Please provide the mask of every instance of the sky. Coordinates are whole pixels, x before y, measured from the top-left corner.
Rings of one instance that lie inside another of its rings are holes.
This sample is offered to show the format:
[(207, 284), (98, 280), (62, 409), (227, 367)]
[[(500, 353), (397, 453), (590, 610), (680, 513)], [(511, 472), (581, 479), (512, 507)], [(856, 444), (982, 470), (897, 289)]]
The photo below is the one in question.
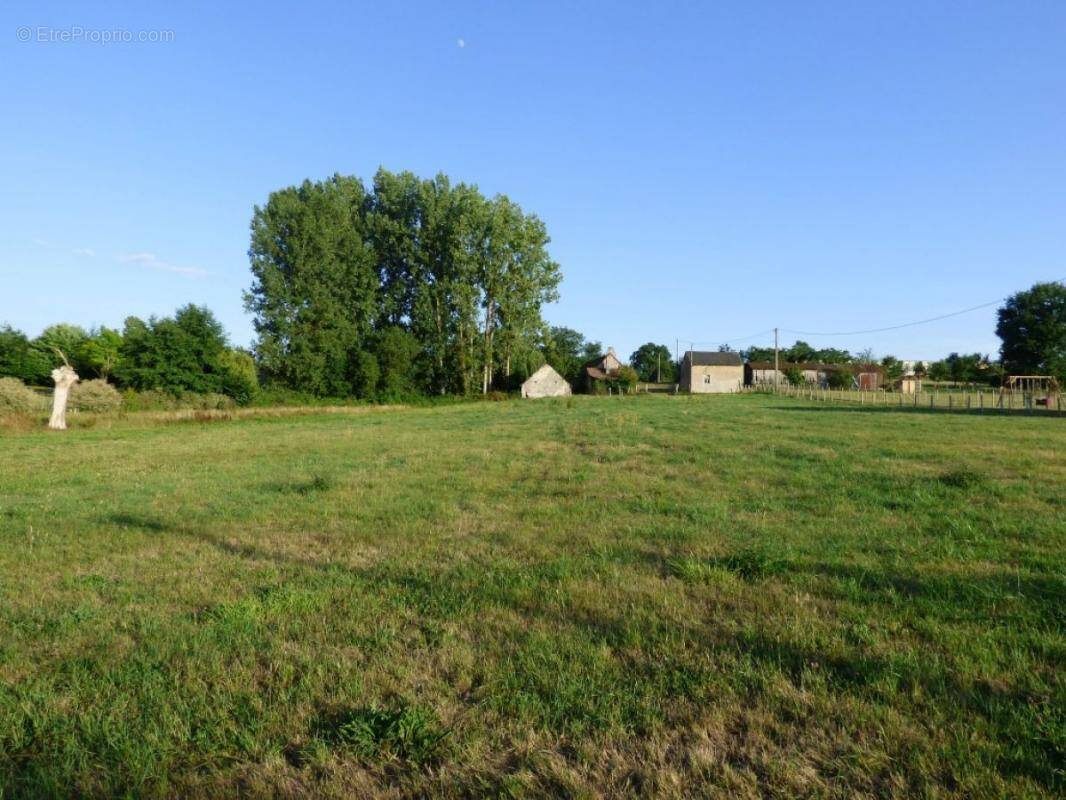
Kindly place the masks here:
[(487, 194), (502, 193), (545, 220), (563, 276), (560, 299), (544, 315), (626, 355), (646, 341), (699, 347), (768, 345), (777, 326), (783, 347), (799, 337), (813, 344), (930, 360), (954, 351), (996, 353), (995, 305), (928, 325), (845, 336), (796, 335), (791, 331), (848, 332), (898, 325), (988, 303), (1039, 281), (1066, 278), (1066, 2), (1049, 2), (909, 2), (500, 2), (313, 3), (125, 3), (8, 3), (0, 13), (0, 100), (6, 112), (0, 130), (0, 319), (34, 335), (51, 322), (120, 326), (125, 316), (167, 315), (188, 301), (211, 307), (238, 346), (254, 341), (252, 321), (243, 308), (251, 214), (276, 189), (338, 173), (370, 178), (379, 166), (475, 183)]

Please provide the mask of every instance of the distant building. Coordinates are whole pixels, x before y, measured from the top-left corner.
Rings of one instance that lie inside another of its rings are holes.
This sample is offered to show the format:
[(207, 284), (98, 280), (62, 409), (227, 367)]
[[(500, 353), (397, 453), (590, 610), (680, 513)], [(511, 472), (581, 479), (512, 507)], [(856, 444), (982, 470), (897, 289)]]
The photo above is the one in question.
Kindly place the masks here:
[(916, 394), (921, 392), (922, 382), (921, 377), (913, 373), (905, 375), (898, 379), (898, 388), (901, 393), (906, 394)]
[(744, 364), (738, 352), (711, 352), (687, 351), (682, 359), (680, 373), (680, 389), (692, 393), (726, 393), (739, 391), (744, 382)]
[(845, 371), (851, 374), (854, 388), (869, 391), (880, 389), (884, 386), (884, 369), (877, 364), (853, 364), (835, 365), (810, 362), (794, 363), (779, 361), (779, 370), (775, 372), (773, 362), (767, 361), (754, 361), (746, 364), (744, 368), (744, 385), (771, 385), (775, 383), (775, 375), (779, 385), (788, 385), (785, 371), (798, 370), (804, 383), (824, 387), (828, 384), (828, 375), (833, 372)]
[(586, 388), (590, 392), (596, 392), (598, 382), (606, 381), (616, 376), (623, 364), (618, 358), (613, 347), (609, 347), (606, 354), (586, 362), (583, 368), (583, 376)]
[(530, 376), (521, 386), (521, 397), (526, 398), (533, 398), (567, 396), (572, 394), (571, 386), (560, 374), (546, 363)]
[(805, 383), (817, 385), (823, 385), (826, 378), (826, 365), (818, 363), (787, 363), (783, 361), (779, 362), (780, 370), (775, 372), (773, 362), (767, 361), (753, 361), (745, 364), (745, 385), (771, 385), (775, 383), (775, 375), (780, 386), (788, 383), (784, 370), (795, 369), (799, 370)]

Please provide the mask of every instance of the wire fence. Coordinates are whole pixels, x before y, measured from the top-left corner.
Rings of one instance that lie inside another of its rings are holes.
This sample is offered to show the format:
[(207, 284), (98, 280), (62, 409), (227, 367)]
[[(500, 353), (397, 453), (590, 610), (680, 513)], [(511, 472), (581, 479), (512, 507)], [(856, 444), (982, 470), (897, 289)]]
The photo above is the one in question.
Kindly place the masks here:
[(880, 408), (917, 409), (977, 413), (1016, 413), (1063, 416), (1066, 406), (1061, 393), (1039, 393), (1023, 391), (967, 389), (919, 391), (912, 393), (884, 390), (832, 389), (814, 385), (802, 386), (782, 385), (777, 387), (765, 385), (744, 386), (741, 391), (745, 393), (767, 393), (815, 402), (836, 403), (847, 403)]

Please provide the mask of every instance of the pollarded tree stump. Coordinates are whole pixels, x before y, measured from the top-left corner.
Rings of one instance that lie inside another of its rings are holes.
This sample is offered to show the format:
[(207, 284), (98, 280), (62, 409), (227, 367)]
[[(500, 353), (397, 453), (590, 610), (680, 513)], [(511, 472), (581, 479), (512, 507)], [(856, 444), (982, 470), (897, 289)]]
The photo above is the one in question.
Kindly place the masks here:
[(51, 374), (55, 386), (52, 411), (48, 427), (55, 430), (63, 430), (67, 429), (65, 414), (71, 388), (79, 379), (77, 373), (68, 365), (64, 365), (53, 370)]

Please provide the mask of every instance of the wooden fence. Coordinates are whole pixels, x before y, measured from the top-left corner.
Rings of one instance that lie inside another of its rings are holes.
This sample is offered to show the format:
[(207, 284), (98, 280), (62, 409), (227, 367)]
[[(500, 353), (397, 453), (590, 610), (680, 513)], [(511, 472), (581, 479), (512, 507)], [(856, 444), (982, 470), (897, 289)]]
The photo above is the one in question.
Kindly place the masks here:
[(1039, 394), (1001, 390), (974, 391), (970, 390), (917, 392), (913, 394), (882, 390), (864, 391), (853, 389), (832, 389), (813, 386), (799, 386), (783, 385), (775, 388), (771, 385), (745, 386), (742, 391), (746, 393), (769, 393), (817, 402), (839, 402), (885, 408), (920, 409), (978, 413), (1019, 413), (1063, 416), (1066, 406), (1061, 393)]

